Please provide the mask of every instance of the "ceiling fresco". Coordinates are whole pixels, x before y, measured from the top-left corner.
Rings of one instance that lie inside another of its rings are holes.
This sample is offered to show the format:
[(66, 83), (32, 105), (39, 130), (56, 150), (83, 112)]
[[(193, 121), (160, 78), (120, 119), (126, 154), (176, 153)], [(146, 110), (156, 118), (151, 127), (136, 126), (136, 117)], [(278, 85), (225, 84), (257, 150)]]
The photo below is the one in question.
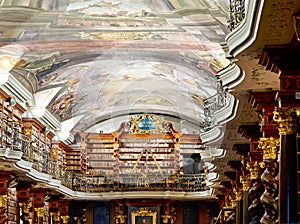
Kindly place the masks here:
[[(204, 100), (217, 94), (217, 71), (228, 65), (229, 61), (225, 59), (224, 53), (219, 43), (224, 40), (227, 31), (225, 15), (220, 10), (220, 5), (214, 1), (185, 1), (175, 0), (163, 1), (155, 0), (141, 1), (135, 0), (113, 1), (79, 1), (75, 0), (63, 1), (43, 0), (20, 2), (13, 5), (8, 1), (3, 1), (0, 10), (1, 23), (5, 25), (0, 27), (0, 48), (2, 73), (13, 75), (20, 82), (34, 95), (28, 105), (32, 107), (43, 107), (50, 111), (59, 121), (66, 121), (77, 117), (78, 122), (71, 124), (72, 131), (83, 131), (109, 118), (144, 112), (160, 113), (178, 118), (178, 122), (184, 120), (202, 128), (204, 121)], [(15, 59), (15, 61), (7, 63), (6, 58)]]

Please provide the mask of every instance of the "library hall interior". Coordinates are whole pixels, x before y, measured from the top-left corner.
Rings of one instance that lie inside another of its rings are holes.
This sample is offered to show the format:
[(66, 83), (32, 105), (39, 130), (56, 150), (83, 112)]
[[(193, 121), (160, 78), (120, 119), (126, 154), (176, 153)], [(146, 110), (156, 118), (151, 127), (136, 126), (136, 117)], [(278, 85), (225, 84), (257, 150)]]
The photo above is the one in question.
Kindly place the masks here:
[(0, 224), (279, 224), (300, 223), (300, 147), (300, 0), (0, 0)]

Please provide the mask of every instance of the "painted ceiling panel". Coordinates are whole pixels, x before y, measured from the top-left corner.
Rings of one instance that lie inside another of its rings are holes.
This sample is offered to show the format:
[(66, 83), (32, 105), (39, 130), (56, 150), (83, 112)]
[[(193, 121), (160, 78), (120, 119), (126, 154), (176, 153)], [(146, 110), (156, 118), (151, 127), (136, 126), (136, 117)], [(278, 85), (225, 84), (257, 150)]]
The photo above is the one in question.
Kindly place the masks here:
[[(189, 122), (203, 126), (205, 118), (203, 108), (205, 99), (217, 94), (217, 70), (222, 68), (216, 61), (224, 61), (224, 53), (219, 43), (224, 40), (227, 31), (225, 26), (220, 19), (226, 20), (226, 16), (217, 10), (218, 6), (215, 1), (147, 0), (101, 1), (97, 0), (83, 1), (78, 0), (68, 1), (43, 0), (39, 1), (16, 2), (14, 6), (7, 1), (3, 1), (0, 10), (1, 19), (0, 38), (2, 59), (6, 54), (4, 49), (18, 41), (21, 51), (11, 50), (11, 54), (18, 52), (23, 52), (19, 57), (20, 61), (9, 71), (35, 95), (32, 104), (43, 105), (48, 102), (47, 109), (63, 122), (77, 115), (84, 118), (75, 125), (74, 130), (85, 130), (100, 122), (105, 118), (134, 113), (150, 112), (167, 114), (185, 118)], [(47, 93), (47, 102), (43, 99)]]

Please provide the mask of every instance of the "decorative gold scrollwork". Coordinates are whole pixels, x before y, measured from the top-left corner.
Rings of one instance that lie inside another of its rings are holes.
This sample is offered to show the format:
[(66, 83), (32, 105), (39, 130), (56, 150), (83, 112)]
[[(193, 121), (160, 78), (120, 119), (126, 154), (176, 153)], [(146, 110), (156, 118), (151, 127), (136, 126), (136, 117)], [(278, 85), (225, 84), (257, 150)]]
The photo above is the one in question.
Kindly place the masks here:
[(234, 188), (233, 191), (236, 197), (236, 201), (241, 201), (243, 197), (242, 191), (240, 189)]
[[(131, 133), (136, 134), (146, 134), (163, 133), (167, 133), (167, 129), (164, 126), (164, 121), (163, 117), (159, 117), (151, 114), (144, 114), (140, 115), (136, 115), (135, 117), (130, 117), (130, 129)], [(149, 126), (152, 125), (153, 125), (153, 130), (152, 128), (148, 130), (139, 128), (140, 123), (144, 121), (149, 122)], [(151, 125), (150, 123), (151, 121)]]
[(261, 173), (261, 163), (263, 162), (254, 161), (256, 162), (247, 162), (246, 167), (247, 170), (250, 171), (250, 180), (259, 179), (260, 179)]
[(280, 144), (280, 140), (278, 138), (274, 138), (273, 137), (269, 138), (260, 138), (259, 142), (258, 147), (259, 148), (263, 150), (263, 159), (266, 160), (275, 160), (277, 156), (277, 154), (278, 148)]
[(41, 207), (37, 208), (35, 208), (35, 209), (37, 213), (37, 217), (43, 217), (44, 215), (45, 208)]
[(0, 195), (0, 208), (6, 208), (7, 207), (7, 203), (8, 197), (7, 195)]
[(279, 132), (281, 135), (294, 134), (297, 132), (298, 123), (298, 119), (300, 112), (300, 108), (293, 108), (279, 107), (275, 107), (273, 114), (273, 120), (277, 122), (278, 124), (278, 128)]
[(248, 176), (240, 176), (240, 182), (242, 183), (243, 187), (243, 191), (248, 191), (250, 188), (251, 184), (250, 177)]

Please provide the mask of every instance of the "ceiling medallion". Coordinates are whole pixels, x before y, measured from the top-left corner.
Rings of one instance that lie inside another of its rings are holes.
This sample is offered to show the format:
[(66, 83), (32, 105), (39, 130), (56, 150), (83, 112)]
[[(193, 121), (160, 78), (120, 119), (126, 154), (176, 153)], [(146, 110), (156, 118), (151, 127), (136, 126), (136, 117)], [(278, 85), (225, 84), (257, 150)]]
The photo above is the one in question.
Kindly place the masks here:
[(163, 117), (159, 117), (151, 114), (143, 114), (141, 115), (137, 115), (133, 117), (130, 117), (129, 122), (130, 128), (129, 128), (131, 133), (138, 134), (146, 134), (163, 133), (167, 133), (167, 131), (164, 126), (165, 126), (164, 119)]

